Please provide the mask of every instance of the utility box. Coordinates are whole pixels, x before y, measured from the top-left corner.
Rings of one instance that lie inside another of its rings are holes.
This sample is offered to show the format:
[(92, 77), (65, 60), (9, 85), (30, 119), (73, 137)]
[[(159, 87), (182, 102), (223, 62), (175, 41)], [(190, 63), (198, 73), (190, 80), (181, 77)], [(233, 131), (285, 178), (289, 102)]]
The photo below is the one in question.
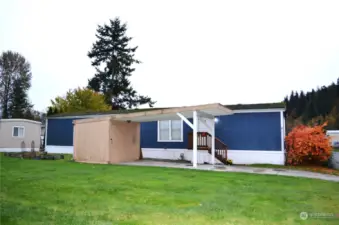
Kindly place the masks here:
[(101, 163), (105, 164), (126, 162), (138, 160), (140, 155), (140, 123), (134, 122), (128, 122), (115, 120), (110, 117), (102, 117), (100, 118), (82, 119), (73, 121), (74, 129), (73, 141), (74, 151), (74, 160), (78, 162), (97, 163)]

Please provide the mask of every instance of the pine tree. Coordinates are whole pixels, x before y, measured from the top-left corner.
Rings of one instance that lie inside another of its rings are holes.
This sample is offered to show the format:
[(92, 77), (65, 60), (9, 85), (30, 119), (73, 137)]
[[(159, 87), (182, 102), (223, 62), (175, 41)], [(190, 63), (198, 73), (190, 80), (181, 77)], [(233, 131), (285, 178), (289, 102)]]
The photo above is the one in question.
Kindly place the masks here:
[(3, 54), (0, 57), (0, 107), (2, 111), (2, 118), (23, 117), (25, 112), (31, 109), (31, 104), (29, 104), (27, 93), (31, 85), (31, 76), (30, 65), (23, 56), (18, 53), (10, 51), (1, 53)]
[(297, 112), (298, 116), (302, 116), (305, 110), (305, 109), (307, 102), (306, 97), (303, 91), (301, 91), (299, 97), (299, 101), (298, 108)]
[(130, 47), (129, 44), (132, 38), (126, 35), (127, 27), (126, 23), (122, 24), (119, 18), (115, 18), (114, 20), (110, 20), (109, 25), (105, 24), (102, 26), (98, 25), (96, 37), (99, 39), (93, 44), (91, 51), (88, 52), (88, 56), (92, 61), (92, 66), (94, 66), (97, 72), (94, 77), (89, 80), (88, 87), (97, 92), (102, 92), (105, 96), (105, 100), (107, 104), (112, 105), (112, 109), (123, 109), (136, 107), (142, 104), (148, 104), (151, 108), (155, 103), (150, 97), (137, 94), (137, 93), (132, 87), (129, 78), (135, 70), (132, 66), (141, 62), (135, 58), (135, 53), (138, 47)]
[(9, 107), (8, 109), (9, 113), (11, 116), (11, 118), (20, 118), (33, 119), (33, 116), (31, 112), (32, 110), (33, 105), (29, 102), (28, 98), (28, 94), (23, 85), (26, 85), (21, 81), (23, 80), (14, 80), (13, 85), (13, 97), (12, 102)]
[(289, 99), (286, 105), (287, 107), (288, 114), (291, 114), (295, 109), (296, 100), (295, 97), (295, 93), (296, 92), (292, 91), (289, 97)]
[(299, 105), (300, 101), (299, 94), (296, 90), (294, 98), (294, 108), (296, 111), (297, 117), (301, 116), (300, 115), (298, 112), (300, 111), (300, 103)]

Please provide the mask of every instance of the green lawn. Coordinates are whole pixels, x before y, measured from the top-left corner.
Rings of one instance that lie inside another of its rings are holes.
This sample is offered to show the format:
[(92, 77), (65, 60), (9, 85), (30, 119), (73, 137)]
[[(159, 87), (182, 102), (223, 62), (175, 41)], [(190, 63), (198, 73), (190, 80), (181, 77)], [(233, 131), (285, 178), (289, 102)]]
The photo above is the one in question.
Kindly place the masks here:
[(68, 225), (75, 224), (107, 225), (112, 224), (169, 224), (174, 225), (185, 224), (242, 224), (246, 225), (265, 224), (339, 224), (339, 219), (309, 219), (305, 221), (300, 220), (299, 215), (301, 211), (324, 213), (339, 213), (339, 183), (302, 178), (297, 178), (278, 176), (231, 173), (161, 168), (82, 164), (60, 160), (56, 161), (23, 160), (1, 156), (1, 192), (0, 196), (1, 212), (1, 224), (37, 224), (45, 225), (64, 224)]

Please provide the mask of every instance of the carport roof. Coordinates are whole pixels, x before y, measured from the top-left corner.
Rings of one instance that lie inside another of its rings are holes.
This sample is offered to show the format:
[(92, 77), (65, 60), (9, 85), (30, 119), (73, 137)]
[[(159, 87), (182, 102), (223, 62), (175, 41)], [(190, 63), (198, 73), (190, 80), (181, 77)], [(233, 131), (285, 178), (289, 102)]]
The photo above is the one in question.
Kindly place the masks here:
[(116, 120), (126, 121), (139, 122), (144, 122), (162, 120), (170, 120), (179, 118), (177, 114), (178, 112), (182, 115), (187, 118), (192, 118), (194, 110), (200, 113), (204, 113), (208, 115), (214, 116), (218, 116), (223, 115), (232, 114), (232, 110), (218, 103), (213, 103), (215, 104), (210, 104), (191, 106), (162, 109), (145, 111), (141, 112), (118, 114), (112, 115), (112, 118)]
[[(134, 113), (141, 112), (154, 111), (158, 110), (173, 109), (173, 107), (168, 107), (164, 108), (153, 108), (139, 109), (117, 110), (93, 112), (93, 111), (89, 112), (67, 113), (63, 113), (51, 115), (48, 116), (48, 118), (74, 118), (102, 116), (108, 116), (118, 114)], [(249, 104), (245, 104), (227, 105), (223, 105), (227, 108), (231, 110), (255, 110), (270, 109), (274, 110), (275, 109), (285, 109), (285, 106), (283, 102), (279, 102), (277, 103), (269, 103)]]

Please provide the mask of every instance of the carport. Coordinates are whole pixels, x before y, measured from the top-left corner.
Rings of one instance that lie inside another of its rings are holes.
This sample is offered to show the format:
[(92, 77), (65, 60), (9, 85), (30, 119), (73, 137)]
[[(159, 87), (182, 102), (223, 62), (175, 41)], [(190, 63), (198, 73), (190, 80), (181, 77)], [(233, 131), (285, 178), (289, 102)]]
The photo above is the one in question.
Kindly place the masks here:
[[(220, 104), (210, 104), (172, 108), (119, 114), (113, 114), (107, 117), (77, 120), (73, 121), (74, 127), (74, 157), (76, 161), (110, 163), (117, 163), (136, 160), (140, 150), (140, 122), (147, 122), (165, 120), (173, 120), (182, 119), (193, 131), (193, 167), (197, 167), (198, 141), (198, 133), (199, 120), (207, 128), (213, 140), (215, 139), (215, 131), (214, 122), (209, 124), (205, 122), (202, 118), (208, 119), (214, 121), (215, 116), (219, 116), (223, 115), (232, 114), (232, 110), (229, 109)], [(88, 157), (78, 158), (82, 155), (87, 155), (95, 154), (99, 154), (101, 158), (93, 161)], [(211, 153), (211, 161), (213, 165), (215, 161), (215, 144), (212, 140)], [(192, 123), (188, 120), (193, 118)], [(100, 150), (98, 150), (98, 145)]]

